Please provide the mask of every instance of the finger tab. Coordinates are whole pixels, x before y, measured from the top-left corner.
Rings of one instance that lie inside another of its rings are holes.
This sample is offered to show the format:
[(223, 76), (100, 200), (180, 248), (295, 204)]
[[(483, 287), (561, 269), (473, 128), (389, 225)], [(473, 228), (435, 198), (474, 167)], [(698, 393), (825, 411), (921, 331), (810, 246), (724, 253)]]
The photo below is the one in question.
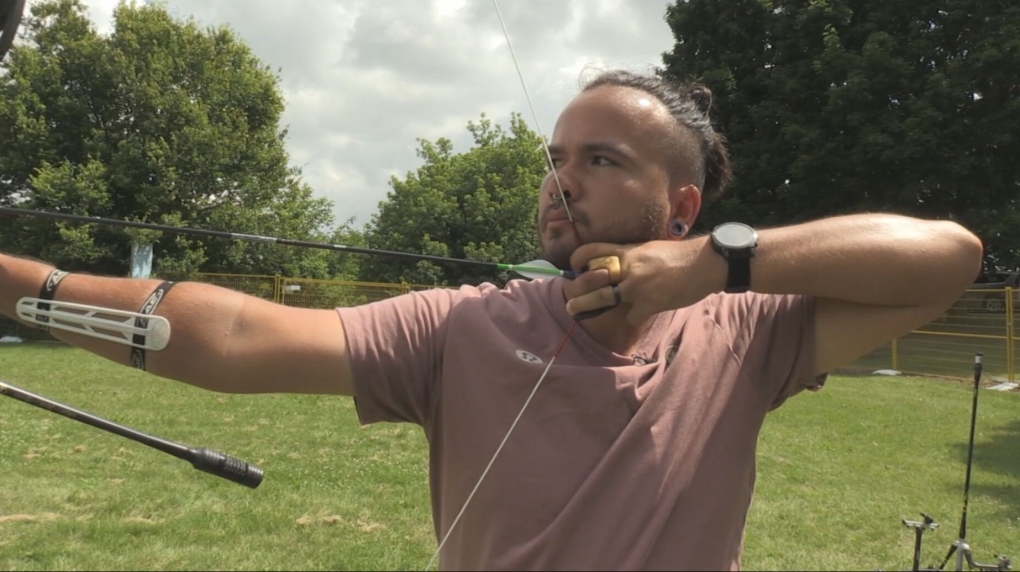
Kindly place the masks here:
[(610, 280), (612, 284), (618, 283), (621, 278), (621, 270), (620, 261), (617, 256), (605, 256), (595, 258), (589, 261), (588, 266), (588, 270), (606, 269), (610, 275)]

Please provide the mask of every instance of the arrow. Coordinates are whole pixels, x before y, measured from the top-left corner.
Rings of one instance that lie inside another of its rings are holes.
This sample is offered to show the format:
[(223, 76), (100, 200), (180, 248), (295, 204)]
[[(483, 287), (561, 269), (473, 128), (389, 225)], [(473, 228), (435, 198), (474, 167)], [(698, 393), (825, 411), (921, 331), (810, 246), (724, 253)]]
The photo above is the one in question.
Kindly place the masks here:
[(506, 270), (515, 272), (529, 279), (540, 279), (556, 276), (562, 276), (569, 279), (576, 278), (577, 274), (571, 271), (564, 271), (541, 259), (519, 264), (511, 264), (472, 260), (396, 251), (272, 237), (241, 233), (184, 227), (54, 212), (6, 207), (0, 207), (0, 214), (115, 226), (137, 228), (189, 235), (302, 247), (412, 259), (483, 267), (493, 270)]

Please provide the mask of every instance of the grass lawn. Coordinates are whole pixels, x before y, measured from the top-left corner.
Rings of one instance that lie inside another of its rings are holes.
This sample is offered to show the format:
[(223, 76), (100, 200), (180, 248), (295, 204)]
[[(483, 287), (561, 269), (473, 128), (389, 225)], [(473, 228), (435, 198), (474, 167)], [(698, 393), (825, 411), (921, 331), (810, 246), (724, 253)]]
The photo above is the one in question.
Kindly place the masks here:
[[(0, 380), (148, 433), (196, 447), (207, 446), (260, 465), (266, 472), (265, 482), (255, 491), (192, 469), (189, 464), (135, 443), (3, 396), (0, 401), (0, 570), (98, 569), (422, 569), (434, 548), (428, 501), (425, 441), (417, 427), (396, 425), (358, 426), (350, 399), (312, 396), (238, 396), (213, 394), (121, 367), (74, 348), (40, 345), (0, 346)], [(760, 440), (758, 489), (747, 528), (744, 568), (783, 570), (908, 569), (912, 560), (913, 534), (899, 522), (925, 511), (941, 523), (938, 531), (926, 533), (923, 564), (938, 564), (957, 535), (962, 507), (971, 396), (970, 384), (913, 378), (833, 377), (823, 392), (796, 397), (770, 416)], [(981, 392), (967, 537), (979, 561), (987, 563), (1003, 552), (1020, 562), (1020, 393)]]

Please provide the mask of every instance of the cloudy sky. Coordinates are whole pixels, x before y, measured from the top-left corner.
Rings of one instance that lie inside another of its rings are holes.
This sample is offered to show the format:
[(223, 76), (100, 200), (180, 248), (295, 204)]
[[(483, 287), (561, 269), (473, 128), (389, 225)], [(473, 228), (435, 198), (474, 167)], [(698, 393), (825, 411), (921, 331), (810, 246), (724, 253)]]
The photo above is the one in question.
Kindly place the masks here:
[[(164, 0), (164, 5), (176, 16), (195, 19), (201, 25), (226, 25), (234, 30), (266, 64), (279, 71), (286, 102), (283, 125), (289, 128), (288, 153), (316, 194), (334, 201), (337, 223), (355, 216), (355, 226), (366, 224), (388, 192), (390, 176), (401, 177), (419, 167), (416, 138), (450, 138), (459, 152), (471, 145), (465, 124), (483, 114), (504, 125), (512, 112), (522, 112), (531, 128), (535, 127), (492, 0)], [(673, 37), (663, 19), (667, 0), (499, 0), (499, 7), (536, 109), (541, 130), (548, 136), (560, 109), (576, 92), (581, 74), (609, 66), (647, 72), (662, 62), (661, 54), (672, 49)], [(116, 0), (84, 0), (99, 31), (108, 33)]]

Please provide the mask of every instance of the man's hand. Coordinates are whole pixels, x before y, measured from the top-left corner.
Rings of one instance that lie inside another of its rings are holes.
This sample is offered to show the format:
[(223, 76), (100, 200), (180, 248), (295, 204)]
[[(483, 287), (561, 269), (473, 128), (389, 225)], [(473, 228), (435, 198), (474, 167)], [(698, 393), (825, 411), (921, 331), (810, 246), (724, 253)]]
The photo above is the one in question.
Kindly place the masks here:
[[(726, 265), (721, 256), (714, 252), (706, 237), (680, 241), (654, 241), (638, 245), (618, 245), (603, 243), (584, 244), (574, 252), (571, 258), (572, 268), (584, 273), (564, 287), (568, 311), (573, 315), (583, 312), (617, 305), (617, 295), (612, 286), (618, 287), (620, 305), (626, 308), (627, 322), (636, 325), (660, 312), (686, 307), (695, 304), (711, 294), (722, 290), (725, 285)], [(621, 266), (620, 281), (614, 285), (608, 271), (603, 269), (587, 270), (588, 261), (603, 256), (617, 256)]]

